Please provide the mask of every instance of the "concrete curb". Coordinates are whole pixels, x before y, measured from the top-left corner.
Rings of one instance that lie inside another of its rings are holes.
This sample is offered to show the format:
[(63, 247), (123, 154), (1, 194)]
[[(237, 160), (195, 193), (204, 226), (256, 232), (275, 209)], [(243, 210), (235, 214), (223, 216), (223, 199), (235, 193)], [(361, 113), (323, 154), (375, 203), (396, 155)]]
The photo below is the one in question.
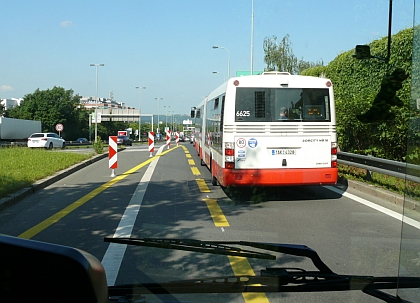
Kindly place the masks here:
[(0, 199), (0, 211), (20, 201), (39, 190), (44, 188), (73, 173), (98, 161), (107, 157), (108, 157), (108, 153), (104, 153), (100, 155), (97, 155), (93, 157), (54, 174), (54, 175), (37, 181), (30, 186), (23, 189), (15, 193), (4, 198)]
[(348, 188), (352, 188), (367, 194), (381, 199), (396, 205), (420, 212), (420, 201), (417, 201), (394, 192), (388, 191), (377, 186), (353, 180), (348, 180), (344, 178), (340, 177), (338, 183), (342, 184), (347, 185)]

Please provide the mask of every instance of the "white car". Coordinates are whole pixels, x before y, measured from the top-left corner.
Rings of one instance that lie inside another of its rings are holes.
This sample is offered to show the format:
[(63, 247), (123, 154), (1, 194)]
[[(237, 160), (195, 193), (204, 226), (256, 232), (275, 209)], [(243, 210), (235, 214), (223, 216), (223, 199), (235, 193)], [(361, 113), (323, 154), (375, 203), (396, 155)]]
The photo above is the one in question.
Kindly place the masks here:
[(65, 140), (58, 136), (57, 134), (53, 133), (33, 133), (28, 139), (27, 146), (31, 148), (43, 148), (47, 149), (60, 148), (64, 149), (65, 147)]

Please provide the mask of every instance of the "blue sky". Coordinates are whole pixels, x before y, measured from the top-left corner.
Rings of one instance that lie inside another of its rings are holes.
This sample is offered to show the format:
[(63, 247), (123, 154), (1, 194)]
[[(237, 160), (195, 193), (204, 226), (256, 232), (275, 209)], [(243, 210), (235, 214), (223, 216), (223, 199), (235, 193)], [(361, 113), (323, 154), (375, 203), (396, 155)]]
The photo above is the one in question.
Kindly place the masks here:
[[(249, 70), (251, 63), (251, 0), (116, 0), (112, 1), (0, 0), (0, 98), (19, 98), (34, 91), (38, 88), (42, 90), (58, 86), (70, 89), (82, 96), (94, 96), (96, 92), (96, 70), (90, 63), (104, 63), (105, 67), (99, 67), (99, 97), (108, 97), (111, 91), (116, 101), (138, 109), (140, 102), (140, 93), (136, 86), (146, 87), (141, 94), (142, 113), (158, 113), (156, 98), (161, 98), (160, 113), (168, 109), (176, 114), (186, 114), (227, 77), (228, 53), (225, 49), (212, 49), (213, 45), (225, 47), (230, 51), (231, 77), (239, 70)], [(388, 0), (254, 0), (254, 70), (264, 70), (263, 42), (266, 37), (277, 36), (279, 40), (289, 33), (294, 55), (307, 61), (316, 61), (321, 59), (327, 64), (341, 52), (353, 49), (356, 44), (365, 44), (387, 35), (388, 25)], [(393, 33), (413, 25), (413, 0), (393, 0)]]

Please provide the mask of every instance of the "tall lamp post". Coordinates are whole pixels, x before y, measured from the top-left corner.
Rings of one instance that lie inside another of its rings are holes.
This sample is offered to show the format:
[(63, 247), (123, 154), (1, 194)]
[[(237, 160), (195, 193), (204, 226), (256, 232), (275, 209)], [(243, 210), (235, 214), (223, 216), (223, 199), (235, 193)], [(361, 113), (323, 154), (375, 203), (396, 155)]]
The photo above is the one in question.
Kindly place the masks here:
[(157, 126), (156, 133), (160, 132), (159, 131), (159, 127), (160, 119), (159, 115), (160, 117), (160, 100), (163, 100), (163, 98), (156, 98), (154, 99), (158, 101), (158, 117)]
[(251, 23), (251, 58), (250, 71), (250, 75), (253, 75), (253, 66), (254, 48), (254, 0), (252, 0), (252, 6)]
[(140, 90), (140, 94), (139, 109), (139, 142), (141, 142), (141, 91), (142, 89), (146, 89), (146, 87), (135, 86), (137, 87), (135, 88)]
[(230, 52), (227, 48), (219, 46), (214, 46), (211, 48), (215, 49), (219, 48), (221, 49), (225, 49), (228, 53), (228, 72), (227, 75), (229, 80), (230, 76)]
[(169, 107), (170, 109), (170, 106), (164, 106), (165, 110), (165, 126), (167, 129), (167, 113)]
[(104, 64), (90, 64), (90, 66), (95, 66), (96, 68), (96, 99), (95, 116), (95, 142), (97, 139), (97, 125), (98, 119), (97, 115), (98, 101), (98, 66), (104, 66)]
[(172, 118), (172, 130), (175, 131), (174, 122), (174, 111), (172, 111), (171, 120)]

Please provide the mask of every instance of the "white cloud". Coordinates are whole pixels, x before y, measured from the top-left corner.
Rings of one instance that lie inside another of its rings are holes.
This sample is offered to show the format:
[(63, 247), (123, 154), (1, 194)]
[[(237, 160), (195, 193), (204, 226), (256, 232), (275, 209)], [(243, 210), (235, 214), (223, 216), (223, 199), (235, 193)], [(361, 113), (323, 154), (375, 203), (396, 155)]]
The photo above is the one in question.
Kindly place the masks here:
[(70, 21), (62, 21), (61, 23), (60, 21), (60, 26), (63, 27), (72, 27), (73, 25), (74, 24)]
[(9, 85), (0, 85), (0, 92), (10, 92), (15, 90), (14, 88)]

